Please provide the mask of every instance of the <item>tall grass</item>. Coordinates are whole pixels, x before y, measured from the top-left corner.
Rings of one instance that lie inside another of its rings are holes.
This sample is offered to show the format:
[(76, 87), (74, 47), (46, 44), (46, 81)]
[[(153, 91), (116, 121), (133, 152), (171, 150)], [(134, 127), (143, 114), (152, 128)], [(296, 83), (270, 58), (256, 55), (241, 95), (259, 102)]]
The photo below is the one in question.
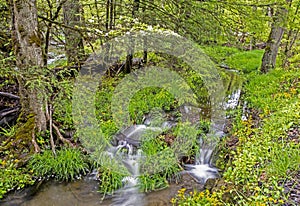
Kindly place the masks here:
[(62, 180), (69, 181), (79, 177), (82, 174), (86, 174), (89, 168), (88, 159), (77, 149), (65, 148), (67, 149), (57, 150), (57, 156), (54, 156), (51, 150), (46, 150), (41, 154), (36, 154), (29, 160), (28, 168), (33, 171), (35, 175), (41, 178), (48, 178), (52, 176), (58, 180)]

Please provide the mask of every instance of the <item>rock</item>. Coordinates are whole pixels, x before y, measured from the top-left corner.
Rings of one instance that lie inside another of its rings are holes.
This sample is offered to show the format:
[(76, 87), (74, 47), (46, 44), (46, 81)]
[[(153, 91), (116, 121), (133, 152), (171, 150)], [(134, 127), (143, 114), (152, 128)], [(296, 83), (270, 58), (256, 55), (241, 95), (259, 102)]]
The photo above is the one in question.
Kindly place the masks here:
[(204, 189), (211, 191), (216, 185), (217, 179), (211, 179), (211, 178), (207, 180), (204, 186)]

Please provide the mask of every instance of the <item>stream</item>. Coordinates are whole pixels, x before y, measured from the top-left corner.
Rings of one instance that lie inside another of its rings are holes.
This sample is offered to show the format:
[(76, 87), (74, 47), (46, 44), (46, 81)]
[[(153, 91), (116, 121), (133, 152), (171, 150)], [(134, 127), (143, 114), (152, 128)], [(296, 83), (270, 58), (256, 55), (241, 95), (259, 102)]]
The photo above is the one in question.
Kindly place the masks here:
[[(151, 126), (151, 118), (145, 118), (143, 124), (138, 125), (134, 125), (117, 134), (114, 142), (106, 151), (109, 157), (115, 158), (120, 155), (123, 157), (122, 161), (131, 175), (124, 179), (124, 186), (117, 191), (113, 196), (106, 196), (104, 199), (98, 191), (99, 183), (97, 179), (97, 173), (92, 173), (79, 180), (69, 183), (53, 181), (46, 181), (18, 191), (14, 191), (8, 194), (5, 199), (0, 200), (0, 204), (4, 206), (77, 206), (91, 206), (95, 205), (112, 206), (147, 206), (170, 205), (170, 199), (176, 195), (178, 190), (184, 187), (190, 190), (202, 190), (205, 186), (205, 182), (209, 179), (217, 178), (219, 176), (218, 169), (213, 166), (213, 158), (214, 150), (218, 142), (205, 142), (199, 138), (200, 151), (196, 156), (194, 164), (188, 164), (184, 165), (184, 170), (181, 174), (182, 178), (178, 183), (171, 182), (168, 188), (147, 193), (140, 193), (138, 187), (139, 165), (139, 161), (142, 157), (142, 152), (139, 148), (141, 135), (147, 130), (156, 131), (160, 131), (166, 128), (171, 128), (176, 125), (176, 120), (169, 120), (165, 121), (159, 126)], [(224, 83), (224, 87), (226, 90), (226, 98), (224, 106), (227, 110), (233, 109), (238, 106), (241, 89), (242, 81), (238, 74), (234, 71), (226, 71), (229, 77)], [(224, 121), (212, 123), (212, 128), (214, 131), (214, 135), (220, 139), (224, 134)], [(188, 119), (189, 113), (194, 109), (190, 106), (183, 106), (183, 110)]]

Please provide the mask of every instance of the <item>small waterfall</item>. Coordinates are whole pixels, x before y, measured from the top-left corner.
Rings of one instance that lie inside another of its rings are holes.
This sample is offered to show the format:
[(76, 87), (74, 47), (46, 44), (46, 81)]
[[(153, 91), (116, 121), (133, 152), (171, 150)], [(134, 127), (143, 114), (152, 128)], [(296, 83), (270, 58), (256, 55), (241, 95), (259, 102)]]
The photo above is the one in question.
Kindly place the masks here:
[[(129, 149), (127, 158), (124, 159), (123, 162), (126, 167), (130, 173), (132, 175), (130, 176), (125, 177), (122, 181), (124, 186), (115, 193), (112, 206), (124, 206), (135, 205), (139, 205), (143, 206), (144, 204), (143, 202), (144, 194), (139, 191), (139, 182), (138, 178), (140, 173), (139, 172), (139, 163), (141, 158), (142, 158), (141, 152), (139, 149), (136, 154), (132, 154), (133, 149)], [(127, 145), (128, 147), (132, 147), (132, 145)]]
[(209, 179), (216, 178), (219, 176), (218, 169), (215, 167), (213, 165), (212, 159), (215, 148), (218, 142), (218, 140), (216, 140), (216, 136), (214, 136), (208, 135), (205, 139), (200, 137), (199, 142), (199, 148), (200, 148), (199, 152), (196, 156), (194, 165), (188, 164), (184, 165), (186, 170), (185, 173), (187, 173), (192, 176), (195, 180), (197, 182), (201, 184), (205, 184), (205, 182)]
[[(128, 128), (121, 133), (116, 136), (118, 142), (117, 146), (110, 148), (110, 152), (114, 155), (119, 152), (121, 152), (123, 157), (122, 162), (127, 169), (130, 174), (130, 176), (123, 178), (122, 182), (124, 186), (118, 190), (116, 192), (113, 197), (113, 202), (112, 206), (120, 206), (139, 205), (144, 206), (143, 200), (144, 194), (139, 191), (139, 182), (138, 178), (140, 174), (139, 170), (140, 168), (140, 162), (142, 158), (142, 151), (137, 148), (140, 144), (142, 135), (148, 128), (144, 125), (135, 125)], [(124, 147), (126, 150), (123, 151)]]
[[(220, 139), (224, 136), (225, 119), (229, 117), (227, 115), (226, 118), (218, 120), (212, 121), (209, 133), (204, 137), (199, 138), (199, 152), (196, 156), (194, 164), (185, 164), (185, 173), (187, 173), (195, 179), (195, 181), (201, 184), (205, 184), (208, 179), (220, 177), (219, 176), (218, 170), (213, 164), (212, 158), (216, 147)], [(229, 93), (225, 102), (224, 101), (224, 106), (222, 106), (225, 110), (229, 110), (234, 109), (238, 106), (239, 100), (241, 93), (241, 80), (237, 78), (237, 75), (232, 75), (229, 86)], [(232, 82), (235, 78), (236, 82)]]
[[(139, 172), (140, 164), (143, 159), (142, 152), (139, 148), (140, 148), (143, 136), (147, 130), (152, 132), (154, 136), (166, 131), (167, 131), (177, 125), (177, 119), (173, 116), (160, 111), (155, 111), (147, 115), (144, 119), (144, 124), (134, 125), (117, 134), (114, 139), (113, 147), (108, 152), (113, 156), (119, 152), (126, 152), (126, 154), (121, 156), (123, 157), (122, 162), (131, 175), (124, 178), (123, 181), (124, 186), (115, 193), (112, 206), (144, 205), (144, 193), (139, 192)], [(219, 171), (213, 164), (213, 157), (216, 147), (220, 140), (224, 135), (224, 129), (226, 117), (218, 119), (216, 117), (211, 123), (209, 133), (199, 138), (199, 151), (196, 155), (194, 164), (185, 164), (184, 167), (185, 171), (183, 173), (189, 174), (198, 184), (204, 184), (207, 180), (219, 177)], [(179, 109), (181, 113), (183, 122), (188, 121), (196, 125), (200, 120), (200, 117), (205, 116), (207, 112), (205, 108), (200, 108), (190, 105), (184, 105)], [(226, 96), (226, 101), (220, 104), (223, 110), (228, 110), (233, 109), (238, 105), (239, 99), (241, 93), (240, 84), (233, 86), (231, 85), (231, 89), (227, 92), (231, 93)]]

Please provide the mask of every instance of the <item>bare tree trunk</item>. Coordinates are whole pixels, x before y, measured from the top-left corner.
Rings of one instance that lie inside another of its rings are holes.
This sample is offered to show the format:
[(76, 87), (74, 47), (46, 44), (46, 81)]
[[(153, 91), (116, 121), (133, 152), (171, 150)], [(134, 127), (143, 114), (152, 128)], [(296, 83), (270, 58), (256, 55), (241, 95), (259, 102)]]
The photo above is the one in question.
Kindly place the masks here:
[[(296, 41), (299, 37), (299, 28), (297, 29), (290, 29), (287, 36), (287, 39), (284, 51), (284, 56), (283, 67), (287, 67), (289, 64), (289, 59), (292, 55), (291, 56), (292, 50), (292, 49)], [(292, 24), (294, 24), (296, 20), (296, 18), (299, 14), (300, 4), (299, 2), (296, 7), (296, 9), (293, 15)]]
[[(129, 42), (130, 40), (129, 45), (130, 43), (127, 54), (126, 59), (125, 68), (124, 66), (125, 73), (130, 73), (132, 69), (132, 63), (134, 51), (134, 43), (132, 38), (130, 36), (129, 38)], [(138, 11), (139, 10), (140, 2), (139, 0), (134, 0), (133, 5), (132, 13), (132, 17), (135, 18)]]
[(110, 15), (109, 28), (112, 29), (113, 28), (114, 16), (114, 4), (115, 4), (113, 0), (109, 0), (111, 1), (110, 4)]
[(294, 31), (292, 30), (291, 29), (288, 33), (287, 41), (285, 46), (284, 53), (283, 67), (287, 67), (289, 64), (289, 59), (292, 55), (292, 49), (296, 41), (299, 37), (299, 29), (298, 29)]
[[(43, 69), (44, 63), (43, 59), (42, 38), (38, 26), (37, 10), (36, 5), (36, 0), (8, 0), (8, 5), (10, 6), (12, 18), (12, 33), (15, 56), (16, 56), (16, 64), (20, 73), (17, 78), (19, 86), (20, 100), (21, 101), (23, 118), (26, 119), (30, 116), (34, 116), (34, 127), (37, 133), (46, 130), (46, 118), (44, 110), (45, 103), (44, 92), (43, 88), (32, 85), (28, 86), (29, 84), (36, 76), (33, 76), (33, 72), (36, 75), (43, 74)], [(39, 148), (36, 143), (33, 130), (32, 137), (32, 142), (35, 147), (35, 151), (38, 152)]]
[[(84, 54), (83, 40), (81, 34), (71, 29), (65, 28), (64, 32), (65, 34), (65, 45), (66, 55), (68, 60), (68, 64), (72, 66), (80, 67), (80, 64), (83, 58)], [(81, 8), (79, 0), (68, 0), (64, 3), (63, 7), (64, 17), (64, 24), (70, 27), (74, 27), (82, 25), (81, 24), (81, 19), (80, 10)]]
[(106, 5), (106, 18), (105, 27), (107, 32), (108, 32), (109, 26), (109, 21), (110, 7), (110, 0), (107, 0)]

